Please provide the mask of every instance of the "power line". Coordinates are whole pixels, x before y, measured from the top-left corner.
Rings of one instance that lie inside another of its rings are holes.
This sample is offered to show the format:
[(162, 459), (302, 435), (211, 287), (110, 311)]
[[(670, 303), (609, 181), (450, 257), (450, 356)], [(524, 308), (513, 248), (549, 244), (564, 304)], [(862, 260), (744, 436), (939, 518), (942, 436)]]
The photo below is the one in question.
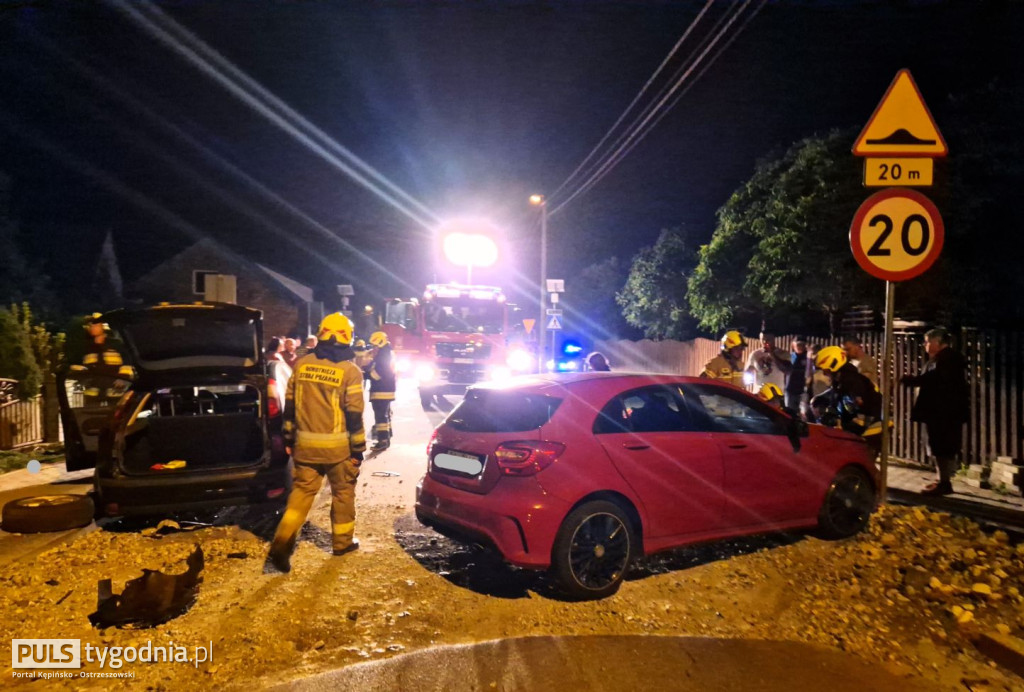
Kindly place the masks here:
[(634, 121), (630, 129), (616, 140), (617, 148), (603, 157), (603, 164), (567, 198), (549, 212), (549, 216), (558, 212), (574, 199), (592, 188), (622, 160), (678, 102), (683, 94), (695, 83), (739, 35), (746, 26), (760, 10), (767, 0), (761, 0), (761, 4), (751, 13), (740, 27), (700, 70), (697, 75), (675, 99), (665, 108), (665, 103), (680, 89), (689, 77), (726, 33), (753, 0), (745, 0), (744, 4), (733, 12), (724, 26), (714, 36), (697, 56), (690, 61), (683, 74), (678, 77), (666, 93), (664, 88), (658, 95), (664, 94), (653, 106), (649, 105), (645, 110), (646, 114), (638, 124)]
[(690, 24), (661, 63), (615, 122), (570, 175), (547, 198), (553, 198), (572, 181), (583, 168), (598, 152), (603, 145), (630, 112), (678, 50), (712, 5), (715, 0), (707, 0), (706, 4)]

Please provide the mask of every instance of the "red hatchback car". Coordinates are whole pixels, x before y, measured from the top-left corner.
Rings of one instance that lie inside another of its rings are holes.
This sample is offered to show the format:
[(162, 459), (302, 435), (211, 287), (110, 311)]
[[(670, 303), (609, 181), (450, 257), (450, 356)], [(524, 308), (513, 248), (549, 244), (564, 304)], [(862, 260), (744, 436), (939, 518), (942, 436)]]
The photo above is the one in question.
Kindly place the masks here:
[(836, 429), (805, 425), (733, 386), (704, 379), (676, 376), (596, 372), (529, 377), (473, 387), (435, 432), (428, 449), (428, 471), (417, 488), (416, 514), (420, 522), (454, 538), (493, 545), (511, 565), (549, 570), (567, 596), (582, 599), (606, 597), (617, 590), (632, 561), (639, 556), (694, 543), (763, 532), (818, 527), (829, 537), (846, 537), (863, 529), (876, 505), (877, 478), (873, 452), (859, 437)]

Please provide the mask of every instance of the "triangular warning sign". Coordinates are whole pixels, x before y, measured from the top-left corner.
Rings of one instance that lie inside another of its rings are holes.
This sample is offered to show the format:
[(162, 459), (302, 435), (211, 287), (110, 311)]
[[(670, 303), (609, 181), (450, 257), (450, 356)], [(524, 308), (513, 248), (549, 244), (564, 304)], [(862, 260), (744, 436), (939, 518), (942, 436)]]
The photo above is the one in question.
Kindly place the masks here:
[(855, 143), (852, 154), (859, 156), (912, 156), (945, 157), (948, 152), (947, 146), (932, 117), (909, 71), (900, 70)]
[(559, 317), (556, 315), (552, 315), (546, 327), (549, 330), (559, 330), (562, 328)]
[(523, 324), (527, 333), (530, 334), (534, 325), (536, 320), (532, 318), (524, 318), (522, 321)]

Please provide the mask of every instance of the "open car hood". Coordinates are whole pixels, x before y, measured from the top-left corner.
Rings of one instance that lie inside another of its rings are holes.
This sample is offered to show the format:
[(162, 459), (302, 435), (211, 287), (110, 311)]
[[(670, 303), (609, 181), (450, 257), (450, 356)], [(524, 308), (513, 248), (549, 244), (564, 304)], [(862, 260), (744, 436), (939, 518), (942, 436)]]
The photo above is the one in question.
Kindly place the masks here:
[(240, 375), (263, 372), (262, 339), (262, 314), (259, 310), (231, 304), (199, 302), (191, 304), (161, 304), (149, 307), (119, 309), (104, 314), (103, 318), (118, 335), (124, 345), (123, 359), (135, 368), (139, 377), (172, 380), (175, 374), (219, 372)]

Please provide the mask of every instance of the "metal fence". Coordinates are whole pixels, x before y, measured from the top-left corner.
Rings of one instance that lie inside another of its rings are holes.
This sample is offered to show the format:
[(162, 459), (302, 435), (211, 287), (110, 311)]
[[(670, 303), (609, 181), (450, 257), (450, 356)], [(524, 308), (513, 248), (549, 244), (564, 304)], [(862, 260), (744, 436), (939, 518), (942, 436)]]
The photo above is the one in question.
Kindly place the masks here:
[(40, 443), (44, 440), (44, 430), (43, 397), (39, 395), (25, 400), (18, 400), (0, 404), (0, 450), (8, 450)]
[[(966, 329), (961, 331), (955, 346), (967, 359), (970, 396), (970, 419), (965, 429), (962, 458), (965, 463), (976, 464), (1002, 456), (1024, 462), (1024, 333)], [(718, 353), (720, 346), (718, 340), (696, 339), (688, 342), (669, 341), (609, 341), (596, 344), (597, 349), (606, 354), (615, 370), (699, 375), (706, 363)], [(916, 391), (897, 385), (893, 388), (893, 419), (896, 425), (889, 452), (896, 458), (926, 463), (928, 458), (923, 426), (910, 422), (910, 413)], [(899, 333), (894, 336), (894, 359), (889, 372), (896, 384), (904, 375), (920, 373), (927, 361), (922, 333)], [(868, 354), (880, 361), (883, 350), (883, 334), (876, 332), (858, 333)], [(811, 337), (807, 342), (822, 345), (837, 343), (827, 339)], [(793, 336), (778, 336), (778, 346), (788, 347)]]

